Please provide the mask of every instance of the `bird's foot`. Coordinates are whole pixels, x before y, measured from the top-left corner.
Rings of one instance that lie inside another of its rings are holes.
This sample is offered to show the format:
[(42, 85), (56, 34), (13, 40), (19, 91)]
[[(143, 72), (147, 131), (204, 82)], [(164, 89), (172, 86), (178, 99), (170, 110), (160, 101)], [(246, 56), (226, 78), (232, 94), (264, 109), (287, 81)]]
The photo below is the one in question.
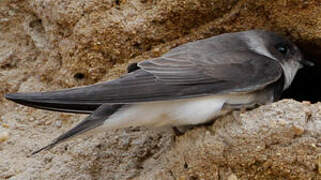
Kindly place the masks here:
[(193, 126), (185, 126), (175, 127), (174, 125), (173, 130), (176, 136), (180, 136), (185, 134), (185, 132), (193, 128)]

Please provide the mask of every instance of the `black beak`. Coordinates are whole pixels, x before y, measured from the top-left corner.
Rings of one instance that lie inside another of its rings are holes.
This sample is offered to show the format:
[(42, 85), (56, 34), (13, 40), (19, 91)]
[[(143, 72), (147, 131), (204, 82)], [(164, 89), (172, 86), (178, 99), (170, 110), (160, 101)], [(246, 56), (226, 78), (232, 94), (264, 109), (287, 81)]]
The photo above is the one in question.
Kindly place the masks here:
[(301, 64), (305, 66), (310, 67), (314, 66), (316, 64), (314, 62), (303, 59), (303, 60), (300, 61)]

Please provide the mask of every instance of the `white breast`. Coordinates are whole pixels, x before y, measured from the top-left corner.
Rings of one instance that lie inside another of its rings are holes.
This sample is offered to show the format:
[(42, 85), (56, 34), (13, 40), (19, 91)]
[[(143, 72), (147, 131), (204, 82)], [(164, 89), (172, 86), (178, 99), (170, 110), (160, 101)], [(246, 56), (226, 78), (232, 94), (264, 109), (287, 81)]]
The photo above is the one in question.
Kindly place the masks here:
[(301, 67), (302, 69), (302, 65), (299, 62), (295, 61), (291, 61), (287, 62), (284, 62), (286, 63), (280, 65), (282, 66), (284, 73), (285, 77), (285, 81), (284, 88), (283, 90), (287, 89), (291, 84), (297, 72)]
[(246, 104), (254, 101), (255, 95), (253, 94), (245, 94), (241, 96), (239, 95), (223, 95), (209, 96), (187, 99), (182, 100), (164, 101), (140, 104), (130, 105), (126, 106), (118, 111), (112, 115), (105, 121), (104, 126), (109, 129), (114, 129), (135, 126), (160, 127), (161, 126), (173, 126), (192, 125), (201, 124), (209, 121), (221, 114), (220, 113), (222, 108), (225, 103), (234, 104)]

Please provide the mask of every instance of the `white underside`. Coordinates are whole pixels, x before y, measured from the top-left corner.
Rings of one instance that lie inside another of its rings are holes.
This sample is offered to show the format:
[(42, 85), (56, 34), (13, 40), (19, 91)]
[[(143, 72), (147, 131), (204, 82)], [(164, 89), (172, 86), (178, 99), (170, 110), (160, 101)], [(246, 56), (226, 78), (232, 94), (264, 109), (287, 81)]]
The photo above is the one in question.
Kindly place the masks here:
[[(257, 94), (252, 93), (250, 94), (239, 94), (217, 95), (194, 98), (180, 100), (164, 101), (154, 102), (142, 104), (138, 104), (125, 106), (107, 119), (104, 124), (104, 128), (113, 129), (135, 126), (146, 126), (150, 127), (171, 126), (177, 126), (201, 124), (209, 121), (220, 115), (222, 108), (225, 103), (230, 104), (248, 104), (255, 103), (255, 98)], [(249, 47), (253, 47), (252, 50), (264, 56), (268, 57), (277, 61), (277, 58), (272, 55), (264, 45), (263, 40), (258, 36), (249, 35), (251, 36), (246, 36)], [(284, 89), (288, 88), (300, 66), (299, 62), (295, 61), (290, 61), (281, 65), (284, 71), (285, 77), (285, 82)], [(269, 98), (266, 98), (265, 101), (272, 102), (273, 97)], [(256, 97), (260, 99), (262, 97)]]
[(115, 129), (134, 126), (161, 127), (162, 126), (177, 126), (190, 125), (201, 124), (207, 122), (220, 115), (222, 107), (225, 103), (232, 104), (244, 104), (254, 102), (255, 94), (245, 94), (243, 95), (221, 95), (209, 96), (187, 99), (182, 100), (162, 101), (149, 103), (130, 105), (124, 107), (109, 117), (105, 122), (103, 126), (108, 129)]

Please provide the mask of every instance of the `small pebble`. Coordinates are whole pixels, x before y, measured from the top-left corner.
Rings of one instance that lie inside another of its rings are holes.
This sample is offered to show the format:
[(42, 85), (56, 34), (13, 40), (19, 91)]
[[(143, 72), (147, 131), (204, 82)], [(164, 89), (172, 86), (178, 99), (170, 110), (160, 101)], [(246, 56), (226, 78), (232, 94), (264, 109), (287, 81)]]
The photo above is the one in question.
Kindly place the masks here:
[(60, 127), (59, 128), (62, 126), (62, 122), (59, 120), (55, 122), (56, 127)]
[(292, 128), (295, 134), (298, 135), (302, 135), (304, 133), (305, 129), (303, 127), (295, 125), (293, 125)]
[(9, 128), (9, 125), (4, 123), (3, 122), (2, 127), (7, 128)]
[(263, 168), (266, 169), (267, 169), (272, 166), (273, 162), (273, 161), (269, 159), (268, 161), (267, 159), (267, 161), (263, 163)]
[(9, 138), (9, 133), (5, 131), (4, 132), (0, 132), (0, 143), (7, 141)]
[(49, 120), (47, 121), (45, 121), (45, 125), (49, 125), (53, 122)]
[(282, 126), (284, 126), (288, 124), (288, 122), (282, 119), (281, 119), (277, 122)]
[(155, 48), (151, 50), (154, 52), (152, 53), (158, 53), (160, 50), (160, 48)]
[(229, 175), (227, 179), (230, 180), (238, 180), (237, 176), (235, 174), (231, 174), (230, 177)]

